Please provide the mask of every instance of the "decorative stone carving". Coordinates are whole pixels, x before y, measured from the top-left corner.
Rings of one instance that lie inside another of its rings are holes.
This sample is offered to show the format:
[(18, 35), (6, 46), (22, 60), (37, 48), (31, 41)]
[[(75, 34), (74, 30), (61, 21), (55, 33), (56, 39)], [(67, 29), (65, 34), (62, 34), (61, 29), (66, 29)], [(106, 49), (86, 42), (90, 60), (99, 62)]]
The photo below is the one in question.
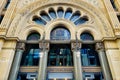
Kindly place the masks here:
[(21, 49), (25, 50), (25, 43), (17, 43), (17, 49)]
[(39, 48), (43, 50), (43, 49), (48, 50), (49, 50), (49, 43), (45, 42), (46, 43), (40, 42), (39, 44)]
[(77, 43), (75, 42), (71, 44), (72, 46), (71, 45), (73, 51), (74, 50), (76, 49), (76, 50), (81, 48), (81, 43)]
[(96, 50), (103, 50), (104, 48), (104, 47), (103, 43), (96, 43)]

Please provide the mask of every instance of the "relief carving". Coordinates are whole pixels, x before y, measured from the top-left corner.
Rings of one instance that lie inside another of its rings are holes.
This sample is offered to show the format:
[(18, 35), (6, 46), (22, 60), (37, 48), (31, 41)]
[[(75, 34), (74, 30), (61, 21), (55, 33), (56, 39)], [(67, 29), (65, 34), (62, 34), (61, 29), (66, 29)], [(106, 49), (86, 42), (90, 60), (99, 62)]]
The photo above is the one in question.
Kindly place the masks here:
[(43, 50), (43, 49), (48, 50), (49, 50), (49, 43), (44, 42), (46, 43), (41, 42), (40, 44), (39, 42), (39, 48)]
[(72, 46), (71, 45), (73, 51), (74, 50), (76, 49), (76, 50), (81, 48), (81, 43), (77, 43), (75, 42), (71, 44)]
[(104, 47), (103, 43), (96, 43), (96, 50), (103, 50), (104, 48)]
[(17, 43), (17, 49), (20, 49), (25, 50), (25, 43)]

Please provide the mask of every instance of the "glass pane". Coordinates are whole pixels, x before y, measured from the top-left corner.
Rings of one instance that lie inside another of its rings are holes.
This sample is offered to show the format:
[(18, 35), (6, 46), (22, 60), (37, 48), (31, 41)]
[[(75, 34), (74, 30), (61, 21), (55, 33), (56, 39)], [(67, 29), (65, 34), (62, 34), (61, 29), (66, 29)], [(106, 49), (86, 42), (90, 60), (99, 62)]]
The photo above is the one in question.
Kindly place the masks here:
[(58, 17), (60, 18), (64, 17), (63, 16), (64, 11), (62, 9), (58, 9), (57, 14), (58, 12)]
[(2, 21), (4, 16), (2, 14), (0, 17), (0, 24)]
[(79, 18), (80, 17), (80, 13), (76, 13), (78, 12), (74, 13), (70, 19), (72, 21), (73, 21)]
[(37, 17), (32, 20), (34, 21), (38, 24), (42, 25), (46, 25), (46, 22), (40, 18)]
[(89, 20), (86, 18), (80, 18), (73, 23), (76, 25), (77, 25), (85, 23), (85, 22)]
[(47, 21), (50, 21), (51, 20), (49, 16), (44, 12), (40, 14), (42, 18), (43, 18)]
[(85, 44), (83, 44), (82, 47), (81, 51), (80, 49), (81, 54), (82, 66), (99, 66), (100, 64), (99, 65), (99, 60), (97, 52), (95, 50), (95, 45)]
[(91, 34), (87, 33), (82, 33), (80, 37), (82, 41), (83, 40), (94, 40), (93, 36)]
[(70, 33), (67, 29), (61, 28), (58, 28), (54, 29), (51, 33), (51, 40), (69, 40), (70, 38)]
[(64, 18), (67, 19), (69, 19), (72, 14), (72, 10), (67, 10), (65, 13), (65, 14)]
[(34, 33), (30, 34), (27, 38), (27, 40), (39, 40), (40, 39), (40, 35), (37, 33)]
[(55, 12), (52, 8), (49, 12), (50, 16), (54, 19), (58, 18), (57, 17)]

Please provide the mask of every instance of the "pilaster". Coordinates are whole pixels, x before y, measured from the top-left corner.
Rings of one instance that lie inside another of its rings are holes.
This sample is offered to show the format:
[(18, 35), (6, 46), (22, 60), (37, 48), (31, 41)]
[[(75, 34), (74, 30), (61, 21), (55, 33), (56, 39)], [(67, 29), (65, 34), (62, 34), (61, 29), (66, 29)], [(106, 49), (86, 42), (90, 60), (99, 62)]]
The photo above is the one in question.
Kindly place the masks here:
[(108, 14), (109, 18), (109, 20), (111, 24), (114, 29), (115, 33), (115, 35), (119, 35), (120, 33), (120, 24), (118, 20), (114, 9), (113, 8), (111, 3), (110, 0), (103, 0), (104, 4)]
[(120, 75), (119, 77), (120, 73), (120, 51), (115, 41), (105, 41), (104, 44), (105, 44), (106, 56), (107, 56), (110, 67), (113, 79), (114, 80), (120, 80)]
[(83, 73), (82, 69), (81, 60), (81, 55), (80, 51), (81, 47), (81, 43), (72, 43), (72, 49), (73, 53), (74, 67), (75, 73), (74, 71), (75, 75), (75, 80), (83, 80), (82, 71)]
[(99, 58), (102, 69), (104, 75), (104, 79), (107, 80), (112, 80), (112, 78), (109, 66), (108, 62), (105, 51), (104, 50), (104, 45), (101, 43), (96, 43), (96, 49), (98, 53)]
[(0, 71), (0, 80), (8, 80), (8, 78), (10, 70), (14, 56), (15, 52), (15, 49), (17, 41), (16, 40), (13, 40), (9, 41), (5, 41), (5, 42), (0, 53), (0, 68), (1, 66)]

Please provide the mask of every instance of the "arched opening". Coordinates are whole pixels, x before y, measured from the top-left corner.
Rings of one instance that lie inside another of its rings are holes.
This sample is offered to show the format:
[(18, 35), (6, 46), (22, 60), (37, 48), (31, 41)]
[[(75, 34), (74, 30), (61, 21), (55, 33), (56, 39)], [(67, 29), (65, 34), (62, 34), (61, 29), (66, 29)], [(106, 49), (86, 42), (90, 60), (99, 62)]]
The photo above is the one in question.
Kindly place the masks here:
[(71, 36), (71, 35), (68, 29), (67, 29), (62, 26), (58, 26), (52, 30), (50, 35), (50, 39), (53, 40), (70, 40)]
[(25, 48), (24, 52), (23, 52), (20, 65), (20, 69), (18, 75), (17, 80), (28, 80), (35, 79), (37, 76), (37, 72), (33, 70), (30, 69), (34, 69), (39, 66), (40, 52), (39, 44), (38, 41), (40, 38), (41, 37), (39, 33), (35, 32), (31, 32), (33, 33), (30, 33), (26, 39)]
[[(51, 31), (50, 38), (52, 42), (50, 45), (50, 49), (48, 53), (48, 60), (47, 64), (48, 68), (47, 72), (48, 72), (47, 74), (48, 80), (72, 80), (73, 78), (73, 55), (71, 50), (71, 46), (70, 42), (67, 42), (68, 41), (69, 41), (71, 37), (70, 33), (71, 32), (62, 25), (60, 25), (56, 27)], [(57, 44), (54, 42), (58, 41)], [(65, 42), (66, 40), (66, 43), (63, 42)], [(58, 70), (59, 68), (59, 72)]]
[(93, 43), (89, 43), (93, 41), (94, 43), (94, 37), (88, 32), (84, 32), (80, 35), (80, 39), (85, 43), (82, 43), (82, 46), (80, 51), (81, 53), (81, 62), (82, 60), (81, 64), (82, 62), (82, 67), (85, 68), (93, 69), (93, 71), (87, 71), (86, 69), (82, 70), (84, 71), (83, 74), (83, 79), (98, 80), (103, 80), (103, 78), (102, 71), (100, 70), (98, 71), (94, 69), (99, 68), (101, 68), (99, 57), (98, 52), (97, 54), (96, 49), (95, 45), (97, 44)]

